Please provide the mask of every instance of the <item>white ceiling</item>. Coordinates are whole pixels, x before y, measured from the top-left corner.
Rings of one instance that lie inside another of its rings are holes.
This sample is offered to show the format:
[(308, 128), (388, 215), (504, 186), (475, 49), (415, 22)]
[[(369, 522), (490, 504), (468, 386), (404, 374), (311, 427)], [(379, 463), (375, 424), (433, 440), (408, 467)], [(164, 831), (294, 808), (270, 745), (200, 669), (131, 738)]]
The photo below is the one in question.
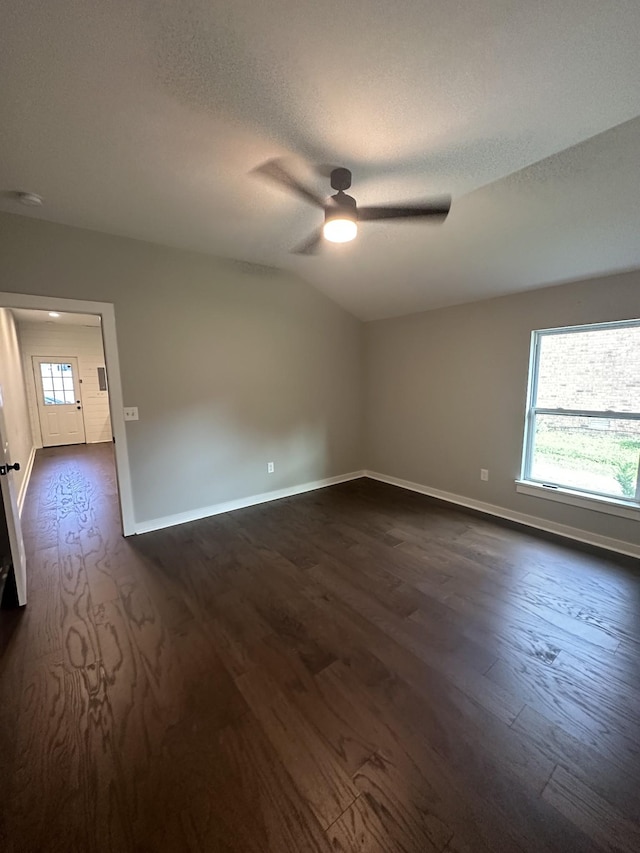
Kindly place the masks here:
[(62, 325), (100, 326), (101, 320), (98, 315), (93, 315), (73, 313), (60, 313), (58, 317), (52, 318), (48, 311), (32, 309), (11, 309), (18, 323), (46, 323)]
[[(358, 316), (369, 319), (485, 297), (560, 281), (640, 266), (640, 60), (640, 4), (635, 0), (329, 0), (118, 0), (78, 4), (72, 0), (3, 0), (0, 15), (0, 194), (0, 208), (75, 225), (295, 270)], [(354, 171), (353, 194), (362, 205), (419, 199), (449, 191), (453, 196), (452, 212), (444, 225), (365, 223), (355, 244), (328, 247), (320, 258), (298, 257), (287, 252), (317, 226), (322, 213), (247, 174), (253, 167), (274, 156), (286, 156), (322, 193), (329, 183), (305, 164), (346, 165)], [(41, 193), (47, 202), (40, 210), (21, 207), (7, 194), (14, 189)]]

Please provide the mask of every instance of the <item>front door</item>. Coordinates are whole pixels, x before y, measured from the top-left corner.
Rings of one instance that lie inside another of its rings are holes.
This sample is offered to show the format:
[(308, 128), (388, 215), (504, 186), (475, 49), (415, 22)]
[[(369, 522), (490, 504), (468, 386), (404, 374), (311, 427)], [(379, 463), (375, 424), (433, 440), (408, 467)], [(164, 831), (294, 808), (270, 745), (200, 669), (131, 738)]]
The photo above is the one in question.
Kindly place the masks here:
[(2, 528), (0, 535), (0, 562), (10, 561), (13, 566), (19, 605), (26, 605), (26, 557), (17, 504), (16, 492), (13, 481), (14, 471), (19, 469), (20, 461), (12, 458), (10, 451), (4, 417), (4, 407), (2, 389), (0, 385), (0, 489), (3, 513)]
[(43, 447), (85, 443), (85, 431), (81, 400), (77, 358), (34, 357), (33, 365)]

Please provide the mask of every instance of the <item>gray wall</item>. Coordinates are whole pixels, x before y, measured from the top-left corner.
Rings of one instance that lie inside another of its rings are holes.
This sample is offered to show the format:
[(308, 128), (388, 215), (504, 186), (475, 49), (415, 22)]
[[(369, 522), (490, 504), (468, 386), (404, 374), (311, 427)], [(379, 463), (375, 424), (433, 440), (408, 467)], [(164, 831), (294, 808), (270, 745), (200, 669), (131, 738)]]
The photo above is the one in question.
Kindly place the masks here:
[[(640, 543), (638, 522), (516, 493), (514, 483), (520, 472), (531, 330), (537, 329), (640, 317), (640, 271), (611, 277), (551, 287), (525, 293), (367, 324), (365, 328), (365, 361), (367, 365), (365, 403), (365, 452), (368, 469), (533, 516), (634, 543)], [(490, 482), (480, 482), (480, 467), (490, 469)]]
[(3, 437), (8, 441), (13, 461), (21, 464), (21, 470), (11, 474), (15, 488), (17, 498), (20, 493), (33, 446), (23, 371), (16, 326), (12, 312), (0, 307), (0, 388), (3, 394), (5, 423), (7, 434)]
[[(125, 406), (139, 406), (140, 421), (127, 424), (136, 521), (141, 522), (357, 470), (364, 466), (360, 450), (361, 426), (362, 358), (361, 323), (305, 282), (284, 273), (180, 250), (0, 213), (0, 291), (114, 302)], [(267, 461), (275, 461), (276, 474), (267, 475)]]
[[(139, 405), (141, 421), (128, 424), (136, 521), (141, 522), (364, 468), (635, 544), (640, 541), (637, 522), (515, 493), (514, 480), (519, 474), (531, 329), (638, 317), (640, 313), (640, 273), (565, 285), (363, 325), (301, 280), (276, 271), (0, 213), (0, 290), (113, 302), (115, 306), (125, 405)], [(479, 467), (490, 469), (490, 482), (480, 482)], [(276, 475), (266, 474), (266, 462), (275, 461)]]

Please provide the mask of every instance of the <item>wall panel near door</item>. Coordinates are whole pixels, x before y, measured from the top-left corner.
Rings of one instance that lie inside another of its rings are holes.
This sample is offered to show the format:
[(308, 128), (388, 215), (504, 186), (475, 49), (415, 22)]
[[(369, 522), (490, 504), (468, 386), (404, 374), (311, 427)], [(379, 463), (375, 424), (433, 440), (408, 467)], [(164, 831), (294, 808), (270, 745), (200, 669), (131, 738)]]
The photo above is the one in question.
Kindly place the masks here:
[[(30, 415), (34, 439), (38, 447), (43, 445), (37, 401), (38, 397), (32, 363), (33, 357), (47, 357), (62, 359), (76, 357), (78, 366), (78, 377), (81, 381), (80, 395), (85, 432), (85, 437), (79, 440), (91, 443), (112, 440), (112, 435), (109, 411), (108, 392), (100, 389), (98, 368), (104, 368), (105, 363), (101, 329), (99, 325), (85, 325), (56, 322), (24, 322), (20, 318), (18, 328), (28, 395)], [(87, 322), (97, 322), (97, 318), (87, 318)]]

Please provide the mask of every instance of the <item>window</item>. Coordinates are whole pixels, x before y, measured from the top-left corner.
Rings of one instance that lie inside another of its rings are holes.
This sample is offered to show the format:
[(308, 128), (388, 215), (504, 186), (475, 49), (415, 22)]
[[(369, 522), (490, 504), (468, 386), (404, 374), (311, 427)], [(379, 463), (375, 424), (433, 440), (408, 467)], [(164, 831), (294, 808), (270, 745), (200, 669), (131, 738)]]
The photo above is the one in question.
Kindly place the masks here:
[(521, 482), (552, 490), (566, 490), (613, 503), (625, 503), (632, 508), (640, 503), (640, 320), (614, 323), (533, 332), (529, 382), (529, 392)]
[(42, 386), (44, 405), (67, 405), (76, 403), (72, 368), (71, 364), (55, 363), (40, 363)]

